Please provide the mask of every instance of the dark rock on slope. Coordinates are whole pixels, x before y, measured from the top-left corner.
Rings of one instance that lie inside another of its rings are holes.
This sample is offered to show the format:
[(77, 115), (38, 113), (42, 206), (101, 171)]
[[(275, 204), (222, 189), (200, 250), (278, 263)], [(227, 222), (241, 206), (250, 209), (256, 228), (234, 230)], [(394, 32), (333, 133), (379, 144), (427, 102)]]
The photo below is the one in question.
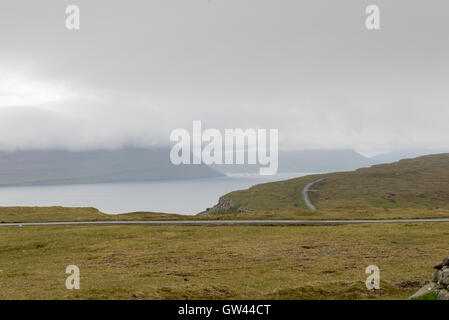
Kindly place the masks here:
[(430, 295), (438, 300), (449, 300), (449, 257), (446, 257), (443, 261), (434, 267), (436, 270), (432, 278), (432, 281), (423, 287), (414, 294), (410, 299), (423, 299)]

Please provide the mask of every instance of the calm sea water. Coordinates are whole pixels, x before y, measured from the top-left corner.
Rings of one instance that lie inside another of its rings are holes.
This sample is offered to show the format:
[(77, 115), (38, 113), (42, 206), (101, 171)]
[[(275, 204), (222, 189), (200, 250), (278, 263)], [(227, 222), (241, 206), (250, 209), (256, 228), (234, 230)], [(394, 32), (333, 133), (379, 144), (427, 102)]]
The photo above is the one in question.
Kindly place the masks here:
[(249, 175), (232, 175), (224, 177), (200, 179), (130, 183), (92, 184), (45, 186), (0, 187), (0, 206), (55, 206), (78, 207), (94, 207), (105, 213), (114, 214), (141, 211), (146, 211), (189, 214), (195, 214), (215, 205), (219, 197), (229, 192), (241, 189), (246, 189), (256, 184), (288, 179), (305, 175), (301, 173), (284, 173), (271, 176)]

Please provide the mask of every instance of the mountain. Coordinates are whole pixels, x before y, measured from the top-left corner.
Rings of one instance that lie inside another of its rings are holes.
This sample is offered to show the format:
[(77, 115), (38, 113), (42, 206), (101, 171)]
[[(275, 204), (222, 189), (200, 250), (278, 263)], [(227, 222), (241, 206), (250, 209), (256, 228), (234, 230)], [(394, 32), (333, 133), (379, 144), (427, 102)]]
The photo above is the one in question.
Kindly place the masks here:
[(444, 153), (435, 150), (423, 149), (407, 149), (403, 150), (386, 153), (381, 154), (371, 157), (371, 159), (378, 163), (390, 163), (398, 161), (402, 159), (416, 158), (416, 157), (433, 154), (440, 153)]
[[(353, 150), (340, 149), (332, 150), (318, 150), (308, 149), (310, 150), (290, 151), (279, 151), (279, 165), (278, 172), (291, 172), (314, 173), (334, 171), (342, 171), (353, 170), (358, 168), (370, 166), (377, 163), (375, 160), (363, 156)], [(212, 165), (213, 168), (224, 173), (255, 173), (259, 172), (260, 165)]]
[(344, 150), (313, 150), (291, 151), (285, 151), (280, 153), (279, 162), (280, 171), (285, 172), (311, 172), (315, 173), (319, 172), (340, 171), (352, 170), (373, 165), (376, 162), (352, 150), (342, 149)]
[(233, 213), (250, 211), (259, 212), (266, 211), (278, 213), (282, 212), (297, 212), (306, 209), (301, 196), (302, 191), (307, 184), (324, 177), (328, 179), (314, 184), (309, 196), (312, 202), (318, 209), (330, 210), (337, 209), (347, 211), (355, 208), (360, 209), (368, 208), (390, 209), (398, 208), (419, 209), (449, 209), (449, 153), (401, 160), (390, 164), (382, 164), (347, 172), (341, 172), (311, 175), (288, 180), (256, 185), (246, 190), (235, 191), (221, 197), (217, 205), (204, 214), (212, 214)]
[(59, 150), (0, 152), (0, 185), (39, 185), (62, 184), (103, 183), (162, 180), (216, 177), (224, 175), (205, 165), (174, 165), (170, 162), (169, 149), (150, 149), (126, 148), (117, 150), (95, 150), (74, 152)]

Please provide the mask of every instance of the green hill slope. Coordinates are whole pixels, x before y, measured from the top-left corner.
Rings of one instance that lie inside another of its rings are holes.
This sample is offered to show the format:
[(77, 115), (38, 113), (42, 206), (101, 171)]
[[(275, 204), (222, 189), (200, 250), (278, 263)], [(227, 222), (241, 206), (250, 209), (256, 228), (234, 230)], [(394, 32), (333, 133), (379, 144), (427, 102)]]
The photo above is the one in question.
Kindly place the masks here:
[(257, 185), (246, 190), (232, 192), (222, 197), (217, 205), (205, 213), (210, 215), (241, 212), (262, 211), (302, 212), (306, 210), (300, 193), (306, 184), (322, 177), (328, 177), (328, 179), (314, 185), (309, 195), (314, 205), (320, 210), (382, 208), (380, 209), (407, 208), (449, 209), (449, 154), (438, 154), (412, 159), (408, 159), (389, 164), (376, 165), (369, 168), (364, 168), (349, 172), (342, 172), (307, 176), (283, 181)]
[(410, 159), (406, 159), (390, 164), (377, 165), (369, 168), (365, 168), (331, 177), (318, 186), (318, 191), (311, 195), (311, 200), (323, 209), (333, 208), (344, 205), (358, 205), (387, 208), (449, 208), (449, 154), (439, 154)]

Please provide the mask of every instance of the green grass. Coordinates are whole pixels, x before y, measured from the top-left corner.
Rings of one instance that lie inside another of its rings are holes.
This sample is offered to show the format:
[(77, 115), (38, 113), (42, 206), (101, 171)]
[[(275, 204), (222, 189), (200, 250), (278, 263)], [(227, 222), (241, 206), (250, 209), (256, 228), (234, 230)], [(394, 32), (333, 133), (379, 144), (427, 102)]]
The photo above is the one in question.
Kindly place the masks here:
[(431, 292), (427, 293), (417, 298), (412, 299), (414, 300), (437, 300), (438, 295), (434, 292)]
[(224, 196), (223, 199), (232, 199), (237, 204), (236, 208), (245, 207), (253, 211), (270, 210), (277, 210), (281, 209), (286, 210), (297, 210), (306, 209), (301, 197), (301, 193), (306, 184), (318, 179), (321, 175), (311, 175), (309, 176), (281, 181), (256, 185), (246, 190), (232, 192)]
[(359, 169), (353, 172), (330, 175), (329, 179), (319, 184), (318, 191), (311, 194), (311, 200), (323, 209), (330, 209), (353, 204), (362, 205), (367, 207), (390, 208), (416, 208), (449, 209), (449, 154), (441, 154), (403, 160), (392, 164), (377, 165), (370, 168)]
[[(406, 299), (431, 278), (433, 266), (448, 254), (449, 233), (447, 224), (404, 224), (285, 227), (196, 227), (174, 226), (147, 227), (143, 226), (9, 227), (0, 228), (0, 299)], [(365, 267), (374, 264), (379, 266), (381, 274), (381, 291), (368, 291), (365, 286)], [(66, 290), (65, 285), (65, 268), (73, 263), (81, 269), (81, 290)]]

